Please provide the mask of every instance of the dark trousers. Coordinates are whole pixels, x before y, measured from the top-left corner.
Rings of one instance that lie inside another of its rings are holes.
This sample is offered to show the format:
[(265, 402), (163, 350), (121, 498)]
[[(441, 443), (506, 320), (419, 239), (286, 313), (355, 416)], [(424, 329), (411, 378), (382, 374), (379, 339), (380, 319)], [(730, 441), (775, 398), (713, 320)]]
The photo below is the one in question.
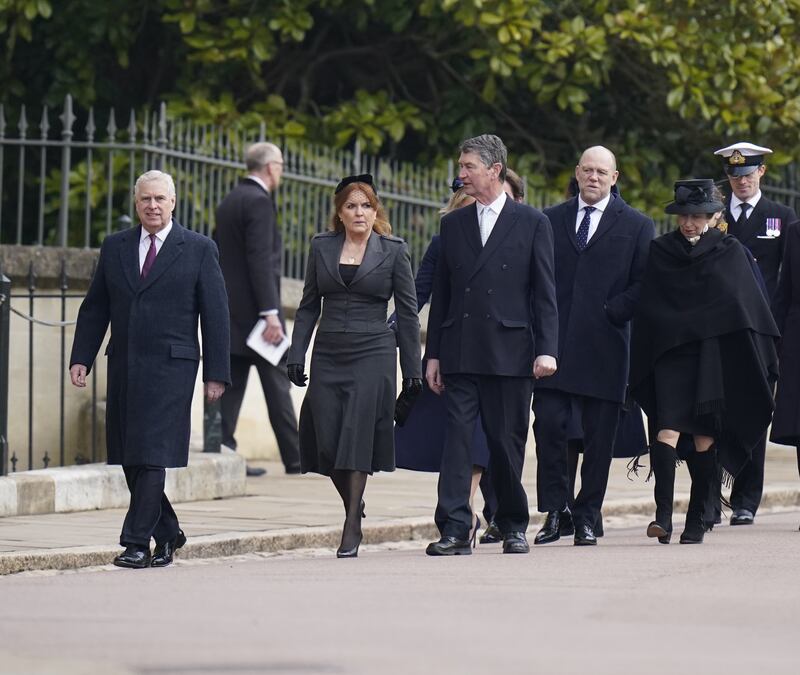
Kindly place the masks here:
[(767, 437), (767, 431), (753, 448), (751, 458), (744, 466), (733, 482), (730, 497), (730, 502), (733, 509), (746, 509), (755, 514), (760, 504), (763, 491), (765, 460)]
[[(567, 505), (570, 497), (567, 455), (568, 434), (567, 427), (571, 411), (573, 395), (555, 390), (537, 389), (534, 396), (533, 409), (535, 417), (533, 427), (536, 444), (537, 460), (537, 488), (538, 510), (542, 512), (561, 510)], [(590, 397), (580, 397), (582, 408), (583, 440), (584, 450), (581, 468), (581, 488), (574, 502), (573, 517), (577, 526), (585, 523), (593, 527), (600, 513), (607, 485), (620, 409), (619, 403)]]
[(299, 467), (299, 449), (298, 425), (290, 395), (290, 383), (286, 374), (285, 365), (277, 367), (257, 356), (250, 357), (232, 354), (230, 358), (231, 362), (231, 384), (221, 399), (222, 443), (227, 446), (236, 449), (234, 434), (247, 384), (251, 365), (256, 367), (261, 383), (267, 407), (269, 419), (277, 441), (282, 461), (285, 467)]
[(131, 496), (129, 508), (124, 521), (119, 543), (123, 546), (135, 545), (149, 547), (151, 538), (159, 544), (171, 541), (177, 536), (179, 529), (178, 519), (173, 508), (164, 492), (165, 478), (165, 468), (146, 465), (137, 465), (133, 466), (122, 466)]
[(447, 432), (438, 484), (438, 501), (435, 520), (442, 535), (466, 539), (472, 525), (469, 501), (472, 470), (472, 436), (478, 413), (480, 413), (490, 452), (490, 473), (497, 500), (497, 508), (493, 518), (502, 533), (526, 532), (529, 517), (527, 497), (521, 481), (530, 412), (531, 378), (457, 374), (444, 376), (447, 393)]

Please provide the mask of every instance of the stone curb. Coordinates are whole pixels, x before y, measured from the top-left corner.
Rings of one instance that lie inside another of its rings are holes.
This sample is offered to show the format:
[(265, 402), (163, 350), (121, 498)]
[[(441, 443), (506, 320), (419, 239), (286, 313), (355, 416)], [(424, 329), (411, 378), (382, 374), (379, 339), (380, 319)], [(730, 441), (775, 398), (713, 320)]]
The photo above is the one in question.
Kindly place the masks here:
[[(339, 527), (320, 526), (313, 527), (242, 533), (237, 532), (193, 537), (178, 553), (178, 558), (189, 559), (218, 558), (256, 553), (288, 551), (311, 548), (336, 548), (341, 532)], [(0, 554), (0, 576), (35, 570), (63, 570), (110, 564), (121, 549), (117, 546), (100, 546), (96, 547), (79, 547)], [(364, 544), (375, 544), (398, 541), (429, 541), (437, 538), (439, 532), (429, 518), (405, 518), (364, 525)], [(650, 498), (608, 501), (603, 508), (604, 516), (652, 515), (654, 507)], [(800, 505), (800, 488), (765, 490), (761, 510), (779, 507), (795, 507)], [(688, 503), (687, 496), (679, 496), (675, 502), (675, 511), (682, 514)], [(542, 521), (542, 514), (531, 513), (533, 526)]]
[[(102, 464), (89, 464), (21, 472), (0, 478), (0, 517), (72, 512), (128, 507), (129, 493), (121, 467)], [(246, 492), (245, 458), (233, 452), (212, 453), (190, 452), (188, 468), (167, 472), (166, 491), (171, 501), (178, 503), (227, 497), (243, 496)]]

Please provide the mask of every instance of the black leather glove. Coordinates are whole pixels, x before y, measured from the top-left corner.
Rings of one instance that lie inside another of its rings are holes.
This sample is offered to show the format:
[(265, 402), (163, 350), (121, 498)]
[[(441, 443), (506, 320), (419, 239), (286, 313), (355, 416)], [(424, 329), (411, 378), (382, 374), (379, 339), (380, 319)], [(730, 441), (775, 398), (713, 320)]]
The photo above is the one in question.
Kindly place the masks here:
[(418, 378), (404, 378), (401, 392), (396, 402), (395, 413), (394, 420), (399, 427), (404, 425), (410, 413), (414, 403), (422, 390), (422, 380)]
[(287, 374), (290, 381), (298, 387), (305, 387), (308, 379), (304, 372), (304, 364), (287, 364)]

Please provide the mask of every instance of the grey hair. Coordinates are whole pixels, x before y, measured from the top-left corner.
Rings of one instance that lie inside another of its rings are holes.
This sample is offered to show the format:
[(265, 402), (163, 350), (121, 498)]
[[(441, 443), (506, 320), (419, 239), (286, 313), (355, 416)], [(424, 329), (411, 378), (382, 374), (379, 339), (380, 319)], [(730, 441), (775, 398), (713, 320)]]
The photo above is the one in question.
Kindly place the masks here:
[(461, 153), (474, 153), (478, 155), (482, 163), (489, 167), (496, 163), (501, 163), (501, 170), (499, 176), (499, 180), (501, 183), (505, 181), (507, 166), (507, 149), (503, 142), (498, 136), (490, 134), (482, 134), (482, 135), (464, 140), (461, 144), (459, 149)]
[(140, 190), (140, 186), (146, 183), (155, 182), (157, 181), (167, 183), (169, 197), (176, 198), (176, 192), (175, 185), (171, 175), (167, 173), (157, 170), (149, 170), (138, 177), (134, 186), (134, 195), (138, 195)]
[(275, 161), (281, 161), (281, 150), (277, 145), (267, 142), (260, 142), (250, 145), (245, 152), (245, 163), (248, 171), (259, 171), (269, 163)]

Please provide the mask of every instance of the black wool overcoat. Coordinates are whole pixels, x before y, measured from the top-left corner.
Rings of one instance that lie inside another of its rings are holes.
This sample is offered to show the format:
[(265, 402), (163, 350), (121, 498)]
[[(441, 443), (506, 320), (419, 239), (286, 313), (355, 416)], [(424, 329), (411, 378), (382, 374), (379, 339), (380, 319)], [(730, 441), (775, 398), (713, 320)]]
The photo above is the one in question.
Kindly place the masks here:
[(770, 438), (773, 442), (796, 446), (800, 445), (800, 225), (794, 224), (785, 235), (785, 248), (778, 286), (773, 304), (773, 310), (776, 322), (781, 333), (779, 356), (779, 377), (776, 396), (776, 405)]
[(140, 280), (139, 262), (140, 226), (110, 235), (103, 242), (95, 274), (79, 312), (70, 363), (91, 367), (110, 323), (111, 334), (106, 353), (108, 358), (106, 427), (109, 464), (185, 467), (188, 460), (191, 404), (201, 353), (198, 337), (198, 318), (202, 332), (203, 380), (230, 383), (229, 348), (229, 324), (226, 292), (218, 261), (217, 247), (208, 237), (186, 230), (175, 221), (146, 279)]
[(622, 403), (628, 382), (629, 362), (630, 322), (639, 296), (650, 244), (655, 235), (655, 227), (651, 219), (627, 205), (620, 196), (612, 194), (595, 233), (584, 250), (579, 249), (576, 236), (577, 197), (545, 210), (553, 228), (554, 238), (556, 288), (559, 320), (558, 370), (553, 376), (537, 380), (536, 388), (545, 388)]
[(217, 225), (214, 236), (219, 248), (220, 264), (228, 293), (231, 328), (231, 353), (242, 356), (254, 356), (253, 352), (246, 346), (246, 340), (258, 319), (260, 312), (276, 309), (283, 322), (283, 314), (280, 301), (283, 245), (280, 231), (277, 225), (275, 205), (272, 196), (260, 184), (246, 177), (220, 203), (216, 212)]
[(558, 316), (555, 297), (553, 262), (553, 235), (549, 219), (537, 209), (507, 199), (485, 246), (481, 245), (476, 205), (472, 204), (447, 214), (441, 220), (440, 252), (435, 273), (426, 344), (426, 358), (439, 358), (441, 372), (445, 374), (470, 374), (521, 377), (532, 377), (533, 360), (540, 355), (556, 356), (558, 346)]

